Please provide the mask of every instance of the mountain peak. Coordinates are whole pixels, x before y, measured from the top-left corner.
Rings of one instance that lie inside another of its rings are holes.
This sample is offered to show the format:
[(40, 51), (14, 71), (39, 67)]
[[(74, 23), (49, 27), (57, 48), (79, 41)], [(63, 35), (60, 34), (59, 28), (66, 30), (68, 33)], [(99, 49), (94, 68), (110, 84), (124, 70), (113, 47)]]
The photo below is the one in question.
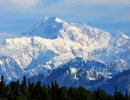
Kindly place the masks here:
[[(24, 35), (34, 36), (38, 36), (48, 39), (55, 39), (59, 37), (67, 40), (77, 41), (79, 43), (83, 45), (86, 45), (87, 39), (83, 38), (85, 37), (88, 38), (88, 37), (92, 38), (96, 41), (100, 40), (105, 37), (107, 38), (109, 37), (107, 32), (102, 31), (98, 29), (89, 27), (89, 28), (85, 25), (84, 24), (84, 28), (74, 26), (56, 17), (45, 17), (44, 19), (40, 21), (35, 24), (28, 30), (21, 34)], [(93, 41), (92, 39), (92, 41), (91, 44)], [(89, 43), (90, 45), (90, 40)], [(79, 38), (80, 36), (80, 40)], [(95, 34), (96, 33), (98, 34)], [(82, 42), (79, 42), (80, 41)]]
[(68, 25), (67, 22), (64, 21), (56, 17), (46, 17), (42, 20), (41, 20), (35, 24), (28, 30), (21, 34), (22, 35), (37, 36), (43, 37), (49, 39), (47, 38), (52, 39), (58, 38), (57, 37), (59, 32), (62, 28), (63, 25)]
[(51, 22), (49, 21), (54, 22), (63, 23), (64, 21), (57, 17), (45, 17), (43, 20), (44, 23), (46, 21)]

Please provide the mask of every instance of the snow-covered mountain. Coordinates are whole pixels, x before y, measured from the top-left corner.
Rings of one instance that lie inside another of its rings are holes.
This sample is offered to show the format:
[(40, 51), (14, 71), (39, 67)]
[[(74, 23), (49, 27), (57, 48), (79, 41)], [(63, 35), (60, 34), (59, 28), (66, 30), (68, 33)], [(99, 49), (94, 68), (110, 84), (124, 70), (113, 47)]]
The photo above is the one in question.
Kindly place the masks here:
[(93, 83), (93, 85), (99, 84), (98, 83), (99, 79), (101, 81), (102, 79), (102, 81), (106, 78), (100, 74), (97, 73), (97, 72), (90, 70), (86, 70), (82, 68), (77, 68), (69, 67), (67, 68), (60, 68), (56, 69), (51, 72), (45, 74), (45, 73), (40, 75), (31, 77), (30, 80), (32, 82), (37, 82), (38, 80), (42, 82), (42, 84), (51, 84), (51, 82), (56, 80), (60, 86), (66, 86), (68, 87), (73, 86), (77, 87), (79, 86), (83, 86), (87, 88), (91, 88)]
[(119, 59), (119, 60), (114, 61), (108, 64), (103, 63), (98, 61), (92, 60), (85, 60), (82, 58), (78, 58), (78, 57), (76, 58), (71, 60), (64, 65), (61, 66), (66, 68), (71, 66), (75, 68), (82, 68), (86, 70), (91, 70), (96, 72), (106, 77), (107, 78), (108, 78), (112, 77), (118, 73), (122, 72), (124, 70), (128, 70), (129, 68), (129, 67), (124, 61)]
[[(4, 56), (8, 63), (9, 62), (13, 61), (16, 63), (11, 63), (5, 64), (3, 60), (1, 60), (2, 64), (4, 64), (5, 67), (1, 70), (0, 74), (4, 74), (4, 76), (6, 76), (7, 81), (8, 81), (14, 78), (21, 78), (24, 74), (28, 77), (41, 74), (46, 73), (49, 71), (53, 71), (54, 69), (61, 68), (66, 65), (70, 67), (70, 65), (73, 67), (78, 68), (82, 68), (85, 70), (97, 71), (99, 73), (96, 73), (102, 75), (105, 77), (111, 77), (116, 74), (130, 68), (129, 66), (130, 64), (129, 59), (130, 61), (130, 38), (121, 33), (114, 35), (96, 28), (94, 28), (84, 24), (83, 25), (71, 24), (68, 23), (56, 17), (47, 17), (35, 24), (28, 30), (22, 33), (20, 38), (14, 38), (6, 39), (0, 46), (1, 47), (0, 52), (4, 52), (3, 51), (7, 52), (6, 56), (1, 53), (0, 54), (3, 58)], [(20, 71), (15, 71), (15, 74), (9, 73), (8, 66), (11, 70), (15, 70), (16, 69)], [(79, 60), (80, 64), (77, 64)]]
[[(104, 41), (103, 46), (105, 45), (105, 46), (107, 45), (109, 40), (111, 36), (110, 33), (94, 28), (90, 27), (86, 25), (83, 25), (79, 27), (77, 27), (74, 25), (68, 24), (67, 22), (63, 21), (60, 19), (56, 17), (47, 17), (45, 18), (34, 25), (27, 31), (23, 33), (22, 34), (22, 35), (33, 36), (38, 36), (48, 39), (55, 39), (60, 38), (68, 41), (72, 41), (78, 43), (83, 46), (91, 46), (91, 44), (95, 44), (100, 43), (103, 41)], [(106, 41), (107, 43), (104, 42)], [(99, 46), (98, 47), (99, 49)]]

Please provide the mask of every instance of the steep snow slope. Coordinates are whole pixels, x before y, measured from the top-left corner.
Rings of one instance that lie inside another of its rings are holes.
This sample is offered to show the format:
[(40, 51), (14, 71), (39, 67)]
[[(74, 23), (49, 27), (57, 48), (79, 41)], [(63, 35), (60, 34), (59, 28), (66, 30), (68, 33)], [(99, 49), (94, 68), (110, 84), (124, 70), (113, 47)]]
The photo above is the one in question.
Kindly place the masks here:
[(13, 79), (14, 80), (18, 79), (20, 76), (23, 76), (24, 72), (25, 71), (20, 68), (19, 67), (19, 66), (15, 60), (9, 57), (2, 57), (1, 55), (0, 60), (0, 75), (2, 75), (3, 74), (5, 78), (5, 81), (8, 82), (8, 81)]
[(57, 38), (57, 35), (60, 29), (62, 29), (62, 26), (65, 25), (63, 24), (68, 25), (67, 23), (56, 17), (47, 17), (45, 18), (32, 26), (31, 29), (30, 29), (27, 31), (21, 34), (23, 35), (27, 35), (31, 36), (29, 35), (34, 36), (38, 36), (46, 38), (53, 39)]
[(96, 59), (97, 58), (106, 63), (107, 63), (121, 59), (123, 59), (129, 66), (130, 64), (129, 59), (130, 61), (130, 54), (129, 56), (130, 52), (130, 38), (123, 34), (124, 33), (120, 33), (116, 35), (111, 37), (110, 41), (109, 42), (109, 46), (101, 49), (95, 49), (93, 53), (93, 57), (94, 55)]

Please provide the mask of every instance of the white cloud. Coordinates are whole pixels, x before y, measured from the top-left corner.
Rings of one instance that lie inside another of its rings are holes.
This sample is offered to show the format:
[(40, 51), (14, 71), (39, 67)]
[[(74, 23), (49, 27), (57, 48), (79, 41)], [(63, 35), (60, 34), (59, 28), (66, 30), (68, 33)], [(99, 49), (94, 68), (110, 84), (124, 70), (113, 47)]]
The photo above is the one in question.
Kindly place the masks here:
[(0, 33), (0, 37), (11, 37), (15, 35), (12, 34), (4, 33)]
[(22, 51), (23, 50), (16, 50), (18, 49), (14, 50), (11, 50), (4, 46), (5, 45), (0, 45), (0, 56), (7, 56), (11, 57), (15, 55), (21, 55)]
[(17, 8), (22, 9), (27, 9), (38, 5), (41, 1), (42, 0), (0, 0), (0, 5), (4, 6), (5, 8), (5, 6), (9, 8), (12, 8), (19, 9)]
[(109, 4), (107, 5), (111, 4), (116, 5), (122, 4), (120, 5), (127, 4), (127, 5), (130, 4), (130, 0), (124, 0), (126, 1), (120, 0), (62, 0), (63, 2), (72, 3), (79, 3), (88, 4), (86, 5), (95, 4), (93, 5), (98, 4)]
[(11, 50), (5, 46), (1, 44), (7, 39), (10, 38), (20, 37), (18, 35), (14, 34), (2, 33), (1, 31), (0, 36), (0, 56), (9, 56), (10, 57), (16, 55), (16, 54), (19, 55), (23, 52), (20, 50), (14, 49), (16, 50)]
[(1, 31), (0, 36), (0, 43), (2, 43), (5, 39), (12, 38), (19, 37), (19, 35), (14, 34), (2, 33)]

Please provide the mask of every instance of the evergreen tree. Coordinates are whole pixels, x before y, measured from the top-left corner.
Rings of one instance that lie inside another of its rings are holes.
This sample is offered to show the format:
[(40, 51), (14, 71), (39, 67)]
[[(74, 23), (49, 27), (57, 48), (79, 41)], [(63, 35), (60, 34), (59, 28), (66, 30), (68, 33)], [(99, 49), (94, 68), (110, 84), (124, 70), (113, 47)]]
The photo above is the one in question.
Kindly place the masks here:
[(114, 96), (115, 100), (118, 100), (118, 91), (116, 85), (115, 87), (115, 91)]
[(75, 87), (70, 87), (68, 91), (68, 95), (71, 100), (76, 100), (77, 98), (77, 93), (76, 95), (77, 92)]
[(35, 85), (34, 83), (30, 83), (28, 87), (29, 93), (29, 97), (27, 97), (31, 100), (33, 98), (34, 94), (32, 93), (34, 93), (34, 89)]
[(23, 84), (26, 88), (27, 83), (26, 85), (26, 76), (23, 77), (22, 86)]
[(127, 89), (125, 95), (125, 100), (129, 100), (128, 91)]
[(4, 93), (5, 81), (3, 74), (1, 77), (0, 86), (0, 94), (1, 96), (5, 94)]
[(125, 100), (125, 96), (119, 91), (117, 95), (117, 99), (120, 100)]
[(25, 77), (24, 75), (22, 83), (20, 85), (21, 90), (22, 94), (21, 92), (21, 96), (23, 99), (27, 99), (27, 98), (29, 94), (29, 91), (27, 87), (26, 79), (26, 75)]
[(107, 99), (107, 95), (105, 91), (100, 89), (101, 88), (98, 88), (95, 93), (96, 93), (96, 96), (97, 100), (106, 100)]
[(53, 81), (52, 81), (51, 85), (52, 93), (52, 99), (55, 100), (56, 100), (56, 94), (55, 85)]
[(49, 90), (46, 85), (43, 85), (42, 89), (40, 94), (44, 97), (41, 99), (46, 100), (50, 100), (50, 98), (48, 98), (52, 95), (49, 95)]
[(115, 100), (114, 97), (115, 96), (109, 95), (108, 96), (106, 100)]
[(38, 81), (35, 86), (33, 92), (34, 97), (38, 100), (42, 99), (41, 95), (40, 95), (42, 87), (41, 88), (41, 83), (42, 82)]

